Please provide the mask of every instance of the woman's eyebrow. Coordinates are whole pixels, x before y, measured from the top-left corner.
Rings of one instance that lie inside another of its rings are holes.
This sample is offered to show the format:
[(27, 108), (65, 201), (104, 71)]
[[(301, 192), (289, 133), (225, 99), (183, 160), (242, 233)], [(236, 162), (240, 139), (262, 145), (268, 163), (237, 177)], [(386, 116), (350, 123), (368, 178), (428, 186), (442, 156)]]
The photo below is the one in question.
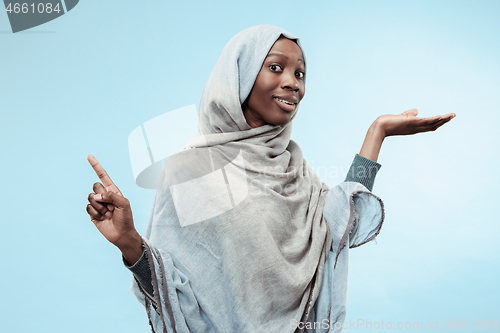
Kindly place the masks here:
[[(269, 53), (266, 58), (268, 57), (275, 56), (281, 57), (288, 60), (289, 59), (288, 56), (285, 55), (281, 53)], [(301, 58), (299, 58), (298, 61), (303, 62), (305, 61)]]

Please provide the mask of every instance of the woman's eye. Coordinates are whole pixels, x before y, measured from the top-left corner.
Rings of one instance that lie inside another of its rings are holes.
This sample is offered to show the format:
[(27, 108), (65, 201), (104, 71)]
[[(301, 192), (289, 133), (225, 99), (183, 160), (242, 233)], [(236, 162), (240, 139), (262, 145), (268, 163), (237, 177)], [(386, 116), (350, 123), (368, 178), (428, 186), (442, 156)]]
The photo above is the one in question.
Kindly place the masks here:
[(281, 66), (273, 64), (274, 65), (270, 65), (270, 69), (273, 71), (278, 71), (282, 69)]
[(296, 76), (300, 78), (301, 79), (303, 79), (305, 75), (305, 73), (303, 72), (296, 72)]

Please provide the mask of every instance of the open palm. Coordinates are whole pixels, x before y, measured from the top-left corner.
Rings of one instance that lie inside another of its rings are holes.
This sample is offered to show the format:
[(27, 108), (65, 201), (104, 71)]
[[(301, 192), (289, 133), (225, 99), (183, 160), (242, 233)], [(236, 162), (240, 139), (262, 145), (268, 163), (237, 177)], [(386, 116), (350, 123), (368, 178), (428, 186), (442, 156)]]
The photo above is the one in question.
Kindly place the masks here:
[(421, 132), (434, 131), (456, 116), (453, 112), (442, 116), (440, 115), (432, 117), (421, 118), (416, 116), (418, 115), (418, 109), (410, 109), (398, 115), (386, 115), (380, 116), (377, 120), (385, 132), (385, 136), (408, 135), (419, 133)]

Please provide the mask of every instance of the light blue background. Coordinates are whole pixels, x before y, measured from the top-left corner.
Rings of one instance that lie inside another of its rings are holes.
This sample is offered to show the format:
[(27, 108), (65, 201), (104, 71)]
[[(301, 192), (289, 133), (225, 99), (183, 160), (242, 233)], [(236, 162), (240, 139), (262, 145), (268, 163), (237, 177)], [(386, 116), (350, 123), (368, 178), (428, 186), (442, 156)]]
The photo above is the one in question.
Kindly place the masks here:
[[(500, 98), (500, 2), (495, 0), (467, 1), (253, 1), (147, 2), (82, 0), (71, 12), (47, 24), (12, 35), (5, 11), (0, 14), (1, 194), (1, 266), (0, 331), (6, 332), (150, 332), (146, 313), (129, 290), (131, 274), (122, 264), (119, 251), (106, 241), (91, 223), (85, 209), (92, 184), (98, 180), (85, 158), (90, 153), (96, 156), (131, 203), (138, 231), (144, 231), (154, 192), (135, 186), (126, 143), (130, 131), (157, 115), (197, 102), (203, 87), (225, 43), (237, 32), (252, 25), (267, 23), (283, 27), (301, 38), (308, 61), (307, 93), (294, 124), (294, 136), (309, 163), (331, 187), (342, 181), (355, 153), (359, 152), (368, 126), (381, 114), (396, 114), (417, 107), (423, 117), (455, 112), (457, 117), (435, 132), (385, 139), (378, 161), (382, 164), (373, 192), (385, 201), (386, 219), (378, 240), (351, 251), (346, 320), (368, 320), (372, 322), (423, 322), (424, 331), (456, 331), (443, 328), (446, 319), (471, 320), (500, 319), (499, 250), (498, 186)], [(439, 320), (439, 330), (428, 330), (428, 322)]]

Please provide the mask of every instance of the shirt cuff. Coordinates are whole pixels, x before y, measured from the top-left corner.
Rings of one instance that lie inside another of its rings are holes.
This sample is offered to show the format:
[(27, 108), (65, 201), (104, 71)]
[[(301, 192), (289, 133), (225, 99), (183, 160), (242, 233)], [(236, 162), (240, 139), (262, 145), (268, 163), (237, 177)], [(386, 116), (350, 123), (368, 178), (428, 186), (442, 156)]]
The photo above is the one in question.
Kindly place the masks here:
[(134, 265), (130, 266), (123, 256), (122, 257), (123, 263), (133, 274), (146, 291), (152, 295), (153, 295), (152, 275), (146, 255), (146, 251), (144, 249), (141, 256), (139, 259)]
[(358, 154), (356, 154), (354, 159), (348, 172), (346, 176), (345, 181), (356, 182), (360, 183), (366, 187), (370, 191), (372, 191), (374, 185), (375, 177), (377, 173), (381, 167), (381, 164), (364, 157)]

